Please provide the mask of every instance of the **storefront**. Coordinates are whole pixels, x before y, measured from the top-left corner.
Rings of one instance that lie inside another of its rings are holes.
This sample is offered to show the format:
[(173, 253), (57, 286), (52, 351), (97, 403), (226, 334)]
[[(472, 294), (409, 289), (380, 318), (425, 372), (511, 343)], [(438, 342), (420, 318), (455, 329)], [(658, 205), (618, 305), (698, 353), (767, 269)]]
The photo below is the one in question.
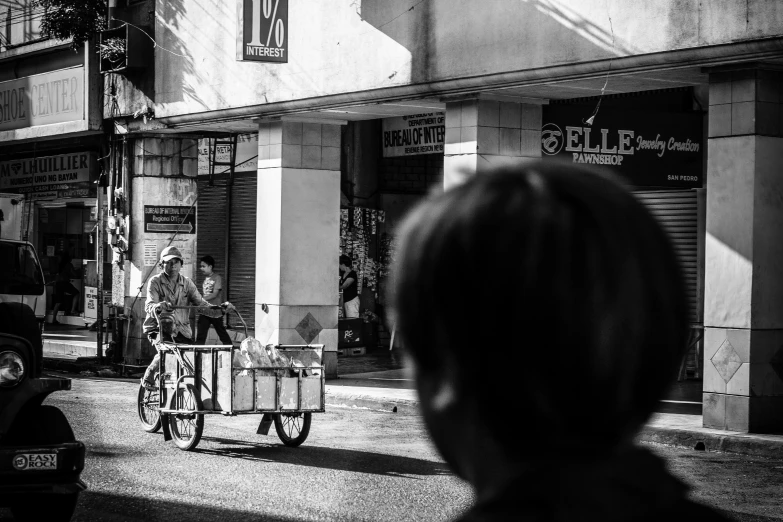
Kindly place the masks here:
[[(0, 192), (24, 194), (23, 235), (36, 247), (47, 284), (47, 311), (52, 311), (54, 304), (54, 284), (60, 271), (69, 272), (71, 282), (79, 292), (78, 304), (73, 307), (77, 317), (85, 312), (86, 263), (95, 259), (94, 231), (96, 223), (96, 190), (97, 152), (86, 150), (76, 150), (71, 152), (0, 161)], [(81, 324), (81, 317), (63, 321)], [(72, 310), (63, 308), (58, 311), (67, 314)]]
[[(232, 178), (229, 167), (219, 166), (215, 169), (214, 176), (210, 177), (210, 139), (199, 140), (198, 194), (197, 217), (199, 224), (197, 232), (197, 259), (207, 255), (212, 256), (216, 262), (214, 270), (223, 277), (224, 298), (234, 304), (251, 329), (255, 327), (255, 265), (257, 186), (257, 162), (258, 138), (256, 134), (238, 135), (234, 174)], [(224, 146), (217, 149), (217, 163), (229, 162), (231, 154), (230, 146)], [(241, 324), (229, 314), (228, 326), (241, 328)], [(203, 274), (199, 270), (194, 279), (201, 289)]]
[(598, 98), (554, 101), (543, 108), (542, 133), (542, 157), (573, 163), (606, 167), (621, 177), (658, 220), (667, 233), (681, 262), (689, 299), (689, 322), (694, 325), (703, 324), (704, 294), (704, 254), (705, 200), (704, 178), (705, 160), (703, 113), (692, 88), (684, 88), (604, 98), (598, 107), (591, 125), (585, 123), (596, 110)]
[[(3, 54), (0, 64), (0, 191), (24, 195), (23, 206), (22, 236), (34, 245), (40, 258), (47, 284), (47, 312), (52, 311), (54, 284), (61, 266), (71, 265), (70, 280), (80, 293), (75, 315), (66, 319), (74, 325), (84, 326), (81, 315), (84, 311), (85, 262), (96, 259), (95, 238), (98, 164), (102, 149), (103, 133), (101, 126), (101, 92), (94, 49), (84, 46), (75, 51), (66, 43), (46, 42), (45, 46), (28, 54), (22, 46)], [(70, 312), (63, 307), (59, 312)]]
[(423, 112), (408, 115), (349, 123), (345, 140), (350, 143), (348, 158), (343, 168), (343, 202), (341, 206), (340, 235), (340, 253), (351, 256), (358, 279), (357, 283), (360, 300), (360, 319), (350, 324), (341, 320), (339, 339), (344, 354), (357, 351), (356, 347), (371, 349), (378, 345), (388, 345), (392, 325), (388, 324), (386, 285), (394, 255), (394, 239), (405, 214), (429, 192), (443, 190), (443, 148), (445, 132), (445, 112)]

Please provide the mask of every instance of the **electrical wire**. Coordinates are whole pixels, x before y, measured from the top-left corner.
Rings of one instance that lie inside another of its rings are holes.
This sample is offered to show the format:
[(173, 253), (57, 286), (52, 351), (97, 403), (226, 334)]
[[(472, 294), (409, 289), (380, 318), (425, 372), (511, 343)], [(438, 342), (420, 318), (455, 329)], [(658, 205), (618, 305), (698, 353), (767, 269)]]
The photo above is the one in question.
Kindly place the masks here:
[[(582, 120), (584, 124), (591, 126), (600, 109), (601, 103), (608, 85), (609, 75), (611, 70), (613, 57), (610, 58), (605, 78), (605, 82), (601, 90), (596, 106), (590, 116), (586, 119)], [(611, 35), (612, 35), (612, 46), (613, 54), (616, 54), (616, 48), (615, 35), (613, 29), (613, 24), (609, 9), (608, 0), (607, 1), (606, 6)]]
[(153, 37), (142, 28), (128, 22), (121, 20), (116, 19), (112, 17), (110, 20), (119, 22), (130, 26), (135, 28), (143, 33), (153, 42), (153, 46), (177, 56), (185, 58), (190, 58), (186, 55), (179, 54), (161, 46), (157, 42)]

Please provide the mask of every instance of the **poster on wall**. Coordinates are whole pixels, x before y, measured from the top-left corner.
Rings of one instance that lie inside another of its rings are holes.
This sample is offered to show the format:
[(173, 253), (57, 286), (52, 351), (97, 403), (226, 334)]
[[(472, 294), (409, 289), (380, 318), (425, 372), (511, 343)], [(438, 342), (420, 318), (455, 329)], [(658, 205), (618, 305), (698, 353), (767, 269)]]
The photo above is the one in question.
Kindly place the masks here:
[(288, 0), (240, 0), (238, 4), (237, 59), (243, 61), (288, 63)]
[(382, 120), (382, 137), (383, 157), (394, 157), (427, 154), (443, 153), (445, 138), (445, 113), (441, 112), (418, 114), (392, 118), (386, 118)]
[(97, 197), (96, 186), (91, 181), (96, 164), (96, 158), (94, 152), (76, 152), (78, 153), (4, 161), (0, 162), (0, 192), (7, 192), (27, 194), (33, 199), (78, 198)]
[(543, 159), (554, 158), (571, 163), (607, 167), (626, 179), (629, 184), (636, 187), (687, 188), (701, 188), (703, 183), (702, 166), (704, 152), (702, 115), (698, 113), (670, 113), (607, 109), (600, 110), (592, 126), (584, 124), (583, 119), (586, 115), (577, 108), (564, 105), (545, 106), (543, 113), (541, 142)]
[[(235, 172), (255, 172), (258, 167), (258, 133), (251, 134), (241, 134), (237, 136), (237, 147), (235, 161)], [(210, 139), (200, 139), (198, 143), (198, 175), (209, 175), (210, 167)], [(225, 145), (223, 146), (218, 146), (216, 152), (216, 162), (221, 163), (230, 162), (230, 146)], [(215, 175), (228, 172), (229, 168), (224, 165), (218, 165), (215, 170)]]

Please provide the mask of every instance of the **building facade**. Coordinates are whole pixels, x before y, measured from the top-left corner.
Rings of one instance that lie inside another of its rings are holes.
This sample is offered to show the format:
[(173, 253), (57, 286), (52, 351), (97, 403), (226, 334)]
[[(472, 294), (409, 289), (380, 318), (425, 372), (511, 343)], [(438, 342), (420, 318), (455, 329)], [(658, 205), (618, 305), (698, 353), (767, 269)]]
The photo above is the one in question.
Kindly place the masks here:
[[(382, 305), (385, 268), (393, 254), (394, 229), (404, 211), (430, 190), (444, 190), (491, 167), (545, 157), (606, 166), (621, 175), (660, 219), (674, 241), (687, 275), (694, 336), (699, 340), (706, 426), (742, 431), (774, 431), (783, 428), (783, 280), (777, 265), (783, 247), (775, 235), (783, 218), (783, 180), (776, 174), (783, 158), (783, 100), (780, 67), (783, 62), (783, 9), (774, 1), (533, 0), (482, 4), (460, 0), (317, 0), (155, 1), (118, 3), (117, 18), (124, 21), (129, 54), (149, 57), (103, 76), (115, 105), (105, 115), (126, 152), (120, 162), (124, 208), (114, 205), (115, 216), (126, 218), (120, 257), (114, 265), (115, 298), (127, 308), (130, 319), (125, 359), (149, 356), (139, 328), (144, 281), (154, 269), (155, 254), (172, 240), (191, 253), (185, 272), (195, 276), (196, 257), (209, 253), (218, 260), (217, 270), (228, 274), (228, 294), (252, 320), (253, 334), (263, 342), (325, 343), (330, 373), (335, 374), (338, 327), (337, 259), (342, 250), (360, 260), (360, 281)], [(149, 226), (167, 212), (182, 216), (186, 230)], [(151, 50), (130, 43), (147, 37), (156, 44)], [(212, 146), (238, 135), (236, 146)], [(234, 154), (235, 168), (217, 167)]]
[[(100, 159), (104, 154), (100, 88), (101, 82), (93, 45), (83, 44), (74, 49), (66, 42), (42, 39), (39, 30), (42, 8), (23, 2), (0, 2), (0, 102), (0, 192), (24, 195), (22, 234), (38, 251), (47, 282), (53, 283), (59, 271), (70, 264), (72, 283), (84, 294), (93, 295), (92, 289), (97, 287), (96, 246), (93, 239), (97, 221), (98, 199), (97, 181), (101, 170)], [(83, 297), (76, 307), (79, 315), (67, 318), (81, 326), (86, 303)], [(52, 309), (52, 284), (47, 287), (48, 310)]]

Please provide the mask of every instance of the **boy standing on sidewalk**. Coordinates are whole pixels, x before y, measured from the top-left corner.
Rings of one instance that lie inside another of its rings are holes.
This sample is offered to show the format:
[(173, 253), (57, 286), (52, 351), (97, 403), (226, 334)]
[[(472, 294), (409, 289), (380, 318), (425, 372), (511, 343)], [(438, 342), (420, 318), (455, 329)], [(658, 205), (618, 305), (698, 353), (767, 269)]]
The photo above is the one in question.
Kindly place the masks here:
[[(198, 311), (197, 330), (197, 335), (196, 344), (201, 345), (206, 344), (206, 339), (210, 325), (214, 327), (217, 334), (222, 344), (227, 345), (232, 345), (233, 343), (224, 326), (223, 321), (223, 312), (220, 310), (214, 310), (205, 308)], [(223, 292), (222, 277), (213, 271), (215, 263), (213, 256), (206, 255), (200, 258), (200, 268), (205, 276), (202, 286), (202, 293), (205, 300), (215, 305), (222, 304)]]

